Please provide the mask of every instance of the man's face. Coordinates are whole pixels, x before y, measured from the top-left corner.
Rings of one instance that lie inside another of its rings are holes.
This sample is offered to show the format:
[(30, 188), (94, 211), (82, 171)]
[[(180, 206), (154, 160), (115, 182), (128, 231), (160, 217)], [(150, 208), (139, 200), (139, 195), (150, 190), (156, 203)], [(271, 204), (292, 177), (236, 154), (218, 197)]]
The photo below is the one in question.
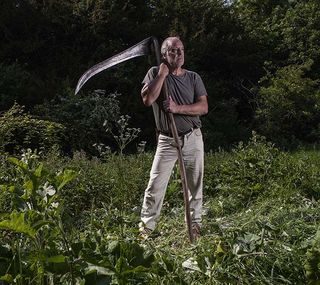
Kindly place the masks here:
[(172, 68), (177, 68), (181, 67), (184, 63), (184, 48), (183, 43), (178, 39), (176, 39), (172, 41), (170, 46), (169, 46), (168, 50), (165, 55), (164, 58), (167, 62)]

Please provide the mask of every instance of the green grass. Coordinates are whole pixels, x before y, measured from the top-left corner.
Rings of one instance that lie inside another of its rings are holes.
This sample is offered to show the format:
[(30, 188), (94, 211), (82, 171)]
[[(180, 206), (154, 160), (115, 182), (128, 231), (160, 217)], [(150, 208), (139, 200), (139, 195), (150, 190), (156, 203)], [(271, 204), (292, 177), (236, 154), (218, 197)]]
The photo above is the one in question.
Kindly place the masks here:
[[(72, 169), (77, 175), (52, 196), (59, 205), (57, 209), (53, 209), (50, 203), (44, 204), (35, 191), (37, 209), (25, 211), (24, 221), (34, 227), (39, 216), (49, 221), (49, 226), (39, 226), (35, 240), (22, 233), (22, 228), (4, 227), (0, 231), (0, 276), (12, 284), (320, 284), (320, 246), (319, 229), (320, 213), (319, 208), (320, 186), (320, 150), (302, 150), (292, 153), (282, 152), (259, 136), (254, 136), (246, 146), (241, 144), (232, 151), (207, 154), (205, 161), (204, 213), (202, 236), (195, 245), (189, 243), (185, 224), (183, 200), (177, 168), (171, 179), (158, 226), (151, 239), (142, 242), (138, 237), (139, 212), (153, 157), (152, 153), (127, 156), (110, 155), (103, 160), (91, 159), (79, 153), (72, 158), (63, 158), (54, 153), (31, 160), (29, 173), (17, 170), (17, 166), (8, 163), (4, 156), (1, 161), (0, 185), (4, 185), (0, 195), (0, 211), (9, 213), (14, 210), (18, 213), (23, 209), (17, 205), (28, 176), (39, 162), (43, 163), (43, 170), (37, 179), (39, 190), (46, 181), (60, 181), (57, 172), (63, 169)], [(0, 217), (0, 223), (9, 219), (7, 213)], [(9, 191), (9, 185), (15, 185), (15, 190)], [(69, 178), (66, 171), (64, 180)]]

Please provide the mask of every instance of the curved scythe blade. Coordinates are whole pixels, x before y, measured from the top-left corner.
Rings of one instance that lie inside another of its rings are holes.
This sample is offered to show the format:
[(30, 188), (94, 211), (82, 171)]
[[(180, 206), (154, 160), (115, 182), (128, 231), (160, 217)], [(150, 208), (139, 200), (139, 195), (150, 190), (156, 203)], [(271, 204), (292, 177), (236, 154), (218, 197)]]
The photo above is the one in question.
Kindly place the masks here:
[(84, 84), (92, 77), (98, 73), (106, 69), (125, 61), (139, 56), (147, 55), (151, 53), (151, 49), (152, 41), (153, 37), (149, 37), (122, 52), (103, 61), (95, 65), (85, 72), (80, 78), (77, 84), (75, 94), (77, 94)]

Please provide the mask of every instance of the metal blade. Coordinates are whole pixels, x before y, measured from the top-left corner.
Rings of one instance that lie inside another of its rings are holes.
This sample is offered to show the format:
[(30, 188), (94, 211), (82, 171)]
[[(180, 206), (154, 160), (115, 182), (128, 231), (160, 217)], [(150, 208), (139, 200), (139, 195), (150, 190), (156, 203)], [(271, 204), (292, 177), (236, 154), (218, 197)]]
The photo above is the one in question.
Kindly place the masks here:
[(85, 72), (80, 78), (77, 84), (75, 94), (77, 94), (84, 84), (92, 77), (98, 73), (106, 69), (125, 61), (133, 58), (141, 56), (150, 54), (151, 52), (151, 48), (152, 40), (154, 39), (153, 37), (149, 37), (122, 52), (103, 61), (95, 65)]

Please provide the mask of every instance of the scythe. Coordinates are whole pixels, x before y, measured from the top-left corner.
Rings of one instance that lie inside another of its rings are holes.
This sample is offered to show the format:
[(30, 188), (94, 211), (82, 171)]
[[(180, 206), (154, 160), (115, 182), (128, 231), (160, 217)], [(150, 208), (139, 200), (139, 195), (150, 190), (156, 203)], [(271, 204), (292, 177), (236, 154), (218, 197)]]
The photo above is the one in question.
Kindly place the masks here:
[[(149, 37), (122, 52), (103, 61), (95, 65), (86, 71), (80, 78), (78, 82), (76, 87), (75, 94), (77, 94), (85, 83), (92, 77), (100, 72), (120, 63), (139, 56), (148, 55), (152, 54), (152, 50), (155, 53), (158, 65), (162, 64), (161, 63), (161, 58), (159, 46), (157, 39), (154, 37)], [(178, 162), (180, 170), (180, 174), (182, 183), (183, 193), (185, 205), (185, 213), (186, 221), (188, 232), (190, 242), (193, 243), (194, 239), (192, 231), (189, 198), (189, 189), (187, 184), (187, 180), (185, 167), (183, 159), (182, 151), (181, 147), (179, 143), (179, 138), (174, 118), (172, 113), (167, 113), (168, 119), (170, 126), (171, 132), (175, 141), (175, 145), (177, 146), (178, 158)], [(169, 97), (167, 85), (165, 80), (162, 89), (162, 91), (166, 99)]]

